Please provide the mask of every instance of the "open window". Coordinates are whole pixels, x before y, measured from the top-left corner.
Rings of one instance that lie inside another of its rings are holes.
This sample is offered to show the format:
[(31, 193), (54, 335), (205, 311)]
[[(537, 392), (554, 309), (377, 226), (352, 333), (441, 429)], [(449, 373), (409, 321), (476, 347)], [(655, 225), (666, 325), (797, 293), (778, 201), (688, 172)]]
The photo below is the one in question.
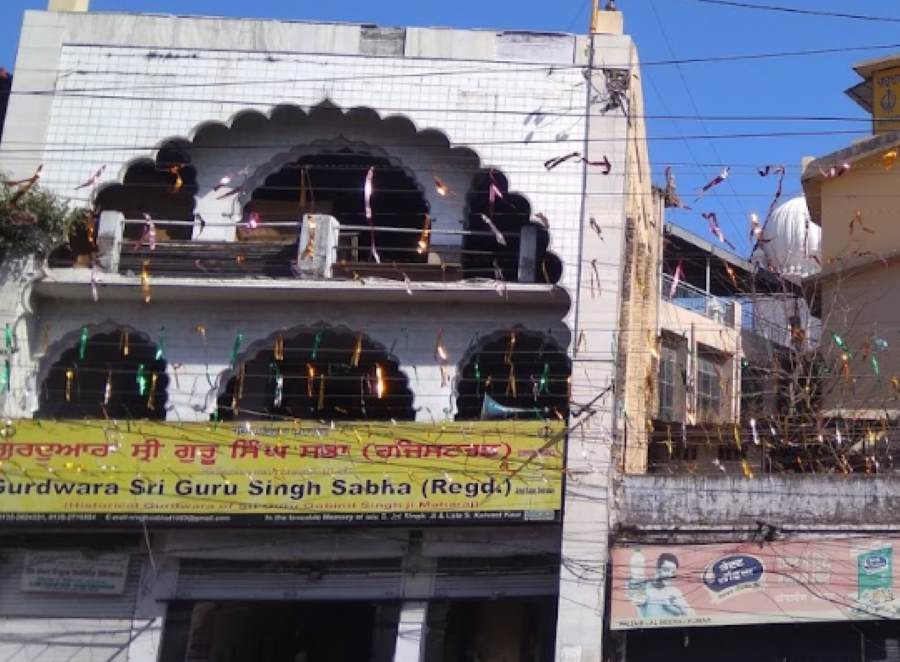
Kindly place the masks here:
[[(168, 143), (158, 150), (156, 160), (144, 159), (133, 162), (127, 169), (122, 182), (103, 187), (95, 199), (95, 208), (99, 211), (115, 210), (121, 212), (127, 221), (124, 230), (124, 240), (138, 241), (145, 231), (144, 214), (154, 219), (158, 241), (183, 241), (191, 239), (193, 231), (195, 196), (197, 192), (197, 173), (186, 151), (174, 143)], [(177, 223), (165, 223), (172, 220)]]
[(219, 398), (215, 417), (221, 420), (279, 418), (284, 417), (319, 420), (414, 420), (413, 398), (406, 375), (400, 371), (398, 362), (382, 347), (363, 334), (341, 329), (308, 328), (278, 334), (263, 348), (249, 352), (248, 356), (238, 361)]
[(164, 420), (166, 416), (167, 387), (166, 362), (159, 354), (159, 348), (145, 336), (127, 328), (113, 331), (90, 333), (83, 342), (80, 332), (73, 333), (71, 345), (50, 368), (40, 387), (39, 405), (35, 418), (54, 419), (110, 418)]
[[(467, 232), (463, 242), (462, 265), (465, 278), (494, 278), (500, 272), (504, 281), (556, 284), (561, 277), (562, 265), (558, 257), (548, 251), (549, 235), (547, 229), (532, 219), (532, 211), (529, 203), (522, 195), (509, 191), (508, 181), (501, 171), (491, 169), (479, 173), (475, 176), (468, 194), (468, 213), (465, 225)], [(500, 243), (482, 217), (488, 217), (504, 238), (505, 246)]]
[(457, 379), (457, 420), (471, 420), (501, 418), (564, 418), (568, 415), (569, 392), (571, 369), (567, 355), (552, 338), (544, 334), (517, 329), (494, 335), (470, 351)]

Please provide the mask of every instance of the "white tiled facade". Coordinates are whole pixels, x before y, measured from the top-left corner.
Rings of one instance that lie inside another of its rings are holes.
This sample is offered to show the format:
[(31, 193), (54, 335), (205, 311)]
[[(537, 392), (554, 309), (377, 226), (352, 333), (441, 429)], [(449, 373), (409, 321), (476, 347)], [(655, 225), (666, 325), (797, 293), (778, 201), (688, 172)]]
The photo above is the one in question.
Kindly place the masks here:
[[(299, 295), (261, 299), (235, 290), (233, 300), (193, 293), (180, 300), (164, 296), (144, 305), (138, 285), (112, 290), (101, 276), (98, 303), (91, 302), (88, 280), (77, 297), (53, 293), (53, 280), (69, 277), (30, 269), (16, 277), (8, 266), (0, 301), (0, 323), (12, 323), (19, 348), (13, 367), (13, 393), (4, 404), (5, 416), (31, 416), (41, 377), (60, 352), (74, 344), (83, 325), (98, 331), (127, 326), (153, 340), (166, 326), (169, 369), (169, 420), (208, 420), (229, 372), (234, 336), (242, 331), (247, 353), (268, 343), (277, 331), (323, 324), (361, 330), (392, 352), (410, 381), (420, 422), (453, 418), (455, 365), (479, 339), (517, 326), (550, 334), (573, 357), (573, 400), (585, 404), (612, 383), (614, 372), (624, 222), (627, 139), (637, 131), (619, 110), (602, 113), (606, 91), (602, 68), (586, 78), (591, 40), (575, 36), (412, 28), (393, 32), (346, 25), (119, 14), (27, 12), (0, 157), (0, 171), (16, 179), (44, 164), (42, 185), (83, 205), (95, 191), (74, 189), (102, 165), (107, 165), (101, 185), (120, 181), (130, 162), (149, 157), (166, 141), (179, 140), (199, 173), (196, 211), (215, 224), (199, 240), (234, 238), (231, 224), (240, 220), (242, 197), (222, 199), (211, 189), (223, 175), (246, 167), (259, 182), (305, 146), (345, 141), (378, 150), (414, 173), (428, 200), (435, 230), (462, 230), (468, 184), (478, 169), (493, 167), (550, 222), (550, 249), (563, 263), (562, 285), (571, 304), (510, 302), (499, 296), (468, 304), (464, 298), (419, 301), (416, 294), (386, 302), (305, 300)], [(606, 478), (615, 426), (611, 393), (596, 404), (599, 413), (570, 437), (569, 469), (582, 490), (597, 495), (588, 516), (580, 505), (570, 533), (606, 534)], [(560, 614), (559, 659), (593, 662), (601, 659), (603, 580), (569, 578)], [(628, 36), (595, 35), (594, 65), (624, 70), (636, 65)], [(573, 160), (547, 172), (544, 161), (576, 151), (595, 161), (607, 156), (613, 169), (608, 177)], [(433, 350), (440, 329), (451, 358), (450, 380), (443, 380)], [(582, 551), (602, 571), (606, 542)], [(435, 193), (431, 177), (437, 176), (458, 194), (442, 198)], [(40, 295), (20, 296), (35, 277), (44, 282)], [(457, 242), (453, 235), (435, 235), (435, 244)], [(207, 344), (202, 346), (196, 326), (207, 329)], [(336, 106), (343, 114), (321, 113), (321, 106)], [(602, 230), (602, 237), (588, 226), (590, 218)]]

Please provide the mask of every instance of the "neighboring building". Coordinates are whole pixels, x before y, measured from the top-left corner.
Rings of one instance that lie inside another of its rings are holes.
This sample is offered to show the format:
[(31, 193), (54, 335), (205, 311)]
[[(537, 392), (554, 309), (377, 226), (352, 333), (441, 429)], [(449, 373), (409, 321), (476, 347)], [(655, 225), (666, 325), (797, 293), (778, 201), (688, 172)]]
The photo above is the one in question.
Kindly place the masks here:
[(615, 482), (611, 518), (610, 647), (619, 660), (836, 661), (900, 660), (900, 628), (897, 623), (900, 583), (895, 567), (898, 548), (896, 457), (897, 402), (896, 305), (898, 244), (892, 202), (900, 135), (897, 131), (900, 59), (890, 58), (857, 67), (866, 80), (851, 95), (875, 113), (876, 136), (807, 164), (801, 177), (806, 197), (784, 201), (767, 220), (751, 263), (739, 260), (676, 228), (668, 229), (662, 248), (659, 362), (657, 398), (645, 474), (637, 456)]
[(272, 660), (601, 660), (604, 635), (609, 472), (622, 421), (614, 392), (617, 351), (634, 374), (651, 374), (643, 337), (615, 330), (655, 316), (656, 298), (619, 282), (624, 260), (635, 273), (654, 274), (656, 245), (637, 55), (618, 12), (598, 12), (592, 36), (84, 12), (86, 0), (50, 3), (76, 12), (26, 12), (0, 155), (0, 170), (19, 180), (43, 166), (41, 185), (97, 210), (96, 224), (41, 264), (5, 263), (0, 310), (10, 332), (0, 480), (0, 658), (192, 662)]

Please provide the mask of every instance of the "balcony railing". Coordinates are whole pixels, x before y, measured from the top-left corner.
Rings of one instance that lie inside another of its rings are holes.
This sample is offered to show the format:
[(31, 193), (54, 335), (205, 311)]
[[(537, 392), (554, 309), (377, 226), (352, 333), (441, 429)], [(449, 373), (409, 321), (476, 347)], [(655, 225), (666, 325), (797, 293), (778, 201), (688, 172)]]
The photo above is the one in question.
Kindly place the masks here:
[(695, 287), (683, 282), (679, 282), (673, 291), (673, 277), (664, 274), (663, 279), (662, 295), (664, 299), (680, 307), (694, 312), (724, 325), (735, 328), (735, 307), (734, 302), (707, 293)]

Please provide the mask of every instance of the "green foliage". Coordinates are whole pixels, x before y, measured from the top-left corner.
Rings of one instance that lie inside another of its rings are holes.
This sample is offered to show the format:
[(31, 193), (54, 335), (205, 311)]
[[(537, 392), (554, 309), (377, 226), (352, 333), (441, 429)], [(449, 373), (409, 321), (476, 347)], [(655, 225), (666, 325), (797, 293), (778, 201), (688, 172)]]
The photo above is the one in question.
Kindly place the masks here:
[(67, 242), (73, 231), (86, 223), (90, 213), (84, 208), (71, 208), (66, 201), (38, 186), (34, 186), (22, 194), (25, 185), (11, 186), (0, 179), (0, 256), (22, 257), (26, 256), (45, 257), (55, 248)]

